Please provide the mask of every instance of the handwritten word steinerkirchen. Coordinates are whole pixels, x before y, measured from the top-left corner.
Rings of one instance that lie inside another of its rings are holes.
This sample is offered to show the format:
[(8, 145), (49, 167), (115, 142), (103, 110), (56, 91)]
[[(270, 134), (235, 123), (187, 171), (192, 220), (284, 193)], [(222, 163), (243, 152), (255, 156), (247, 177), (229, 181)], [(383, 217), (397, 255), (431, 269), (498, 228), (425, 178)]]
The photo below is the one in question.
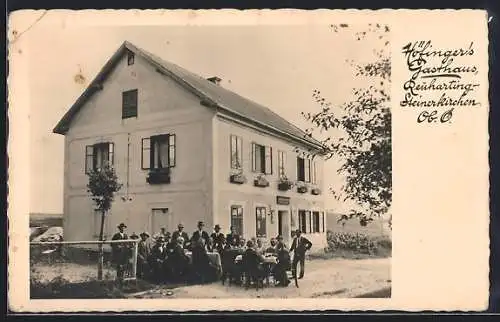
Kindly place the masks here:
[(467, 63), (475, 53), (473, 41), (468, 47), (442, 50), (433, 48), (431, 41), (417, 41), (406, 45), (402, 48), (402, 52), (406, 58), (406, 64), (412, 76), (402, 85), (405, 92), (404, 98), (399, 105), (403, 107), (422, 107), (431, 109), (422, 111), (417, 118), (417, 123), (428, 122), (439, 122), (443, 123), (450, 122), (456, 107), (475, 107), (481, 105), (473, 96), (480, 84), (474, 82), (479, 69), (475, 65)]

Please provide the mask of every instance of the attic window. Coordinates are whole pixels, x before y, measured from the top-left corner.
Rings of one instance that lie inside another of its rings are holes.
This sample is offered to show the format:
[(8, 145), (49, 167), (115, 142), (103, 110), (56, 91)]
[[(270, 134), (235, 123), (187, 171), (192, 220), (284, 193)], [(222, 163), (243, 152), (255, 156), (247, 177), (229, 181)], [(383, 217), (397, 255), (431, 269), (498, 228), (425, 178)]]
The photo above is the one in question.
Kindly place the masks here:
[(127, 56), (127, 63), (129, 66), (134, 64), (134, 60), (135, 56), (133, 52), (128, 51)]

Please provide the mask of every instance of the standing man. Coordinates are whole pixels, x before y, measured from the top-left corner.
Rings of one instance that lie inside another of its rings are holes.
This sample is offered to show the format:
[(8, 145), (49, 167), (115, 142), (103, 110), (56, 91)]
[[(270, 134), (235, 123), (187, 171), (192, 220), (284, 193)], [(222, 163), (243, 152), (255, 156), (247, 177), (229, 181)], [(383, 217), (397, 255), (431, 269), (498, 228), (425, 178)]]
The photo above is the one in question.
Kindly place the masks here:
[[(198, 224), (198, 230), (195, 231), (192, 236), (191, 240), (191, 244), (195, 247), (199, 247), (201, 245), (200, 244), (196, 242), (200, 239), (203, 239), (203, 247), (204, 247), (209, 244), (209, 240), (210, 236), (209, 235), (204, 229), (205, 225), (203, 221), (199, 221)], [(209, 251), (211, 251), (210, 248)]]
[(222, 255), (222, 252), (224, 248), (225, 241), (225, 237), (223, 233), (219, 231), (221, 230), (221, 229), (220, 225), (216, 224), (214, 228), (214, 233), (212, 233), (211, 237), (213, 241), (213, 248), (216, 250)]
[[(127, 244), (123, 243), (112, 243), (112, 256), (117, 272), (117, 278), (120, 282), (123, 280), (125, 268), (127, 261), (128, 250), (129, 248)], [(124, 223), (120, 223), (117, 227), (119, 231), (113, 235), (112, 240), (127, 240), (128, 238), (127, 234), (124, 232), (127, 227)]]
[(297, 228), (295, 237), (293, 240), (292, 245), (290, 249), (290, 252), (294, 251), (294, 255), (292, 265), (292, 273), (295, 278), (296, 272), (297, 264), (300, 263), (300, 274), (298, 278), (301, 279), (304, 277), (305, 265), (305, 255), (306, 251), (312, 247), (312, 243), (307, 239), (301, 235), (301, 231)]
[(181, 222), (178, 226), (178, 230), (174, 231), (172, 235), (172, 239), (173, 241), (177, 241), (179, 237), (182, 237), (183, 239), (183, 248), (186, 248), (190, 240), (188, 235), (184, 230), (183, 232), (184, 227), (182, 223)]

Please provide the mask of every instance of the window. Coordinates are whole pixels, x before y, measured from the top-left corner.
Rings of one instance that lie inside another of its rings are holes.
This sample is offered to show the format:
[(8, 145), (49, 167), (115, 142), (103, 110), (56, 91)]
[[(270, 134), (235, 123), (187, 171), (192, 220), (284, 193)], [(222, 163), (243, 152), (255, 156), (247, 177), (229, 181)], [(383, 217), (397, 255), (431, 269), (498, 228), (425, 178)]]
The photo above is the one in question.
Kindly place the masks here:
[(236, 234), (243, 236), (243, 207), (238, 205), (235, 205), (231, 206), (231, 225), (235, 230)]
[(242, 167), (242, 139), (239, 137), (231, 134), (230, 139), (230, 145), (231, 169), (241, 169)]
[(176, 138), (175, 134), (165, 134), (142, 139), (142, 152), (141, 169), (161, 169), (175, 167), (176, 163)]
[(322, 227), (321, 232), (325, 232), (325, 225), (326, 227), (325, 218), (325, 212), (323, 212), (321, 213), (322, 221), (321, 219), (322, 223)]
[(266, 211), (267, 211), (265, 207), (256, 207), (256, 237), (258, 238), (262, 237), (266, 237)]
[(138, 90), (136, 89), (134, 90), (126, 91), (122, 93), (122, 119), (134, 117), (137, 117), (138, 97)]
[(299, 210), (299, 225), (301, 232), (306, 233), (307, 233), (308, 212), (304, 210)]
[(129, 66), (134, 64), (134, 62), (135, 56), (133, 52), (129, 51), (128, 50), (127, 57), (127, 63)]
[(314, 212), (313, 213), (313, 219), (312, 232), (317, 233), (321, 232), (320, 231), (320, 213), (316, 211)]
[[(101, 223), (102, 219), (102, 213), (99, 209), (94, 209), (93, 212), (94, 223), (93, 232), (94, 237), (98, 238), (100, 234)], [(108, 237), (108, 222), (109, 212), (105, 215), (104, 220), (103, 233), (103, 237)]]
[(97, 143), (99, 144), (90, 145), (86, 146), (85, 157), (85, 173), (88, 174), (96, 170), (103, 168), (106, 163), (113, 166), (114, 160), (114, 143)]
[(283, 151), (278, 151), (278, 173), (280, 177), (285, 177), (286, 175), (286, 153)]
[(272, 174), (272, 151), (271, 147), (261, 145), (254, 143), (252, 145), (252, 171), (257, 173), (268, 174)]
[(297, 157), (297, 180), (299, 181), (310, 182), (311, 180), (311, 174), (310, 169), (311, 171), (311, 160), (300, 157)]

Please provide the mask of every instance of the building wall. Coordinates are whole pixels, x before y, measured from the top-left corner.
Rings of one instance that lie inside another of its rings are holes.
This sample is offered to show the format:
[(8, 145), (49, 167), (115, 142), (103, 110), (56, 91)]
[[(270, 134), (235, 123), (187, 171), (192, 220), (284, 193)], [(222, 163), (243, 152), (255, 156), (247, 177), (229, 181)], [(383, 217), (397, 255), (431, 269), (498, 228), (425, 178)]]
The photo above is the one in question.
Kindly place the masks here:
[[(262, 205), (268, 209), (268, 214), (266, 224), (267, 235), (266, 240), (272, 237), (276, 237), (278, 233), (278, 210), (288, 210), (288, 225), (292, 222), (292, 217), (297, 218), (299, 209), (320, 211), (324, 211), (324, 201), (323, 194), (315, 196), (308, 192), (303, 194), (297, 193), (295, 188), (285, 192), (278, 190), (278, 150), (286, 151), (286, 175), (291, 180), (297, 180), (297, 170), (295, 144), (242, 126), (230, 121), (216, 118), (215, 125), (217, 140), (217, 154), (215, 158), (216, 169), (214, 171), (216, 208), (214, 221), (221, 225), (224, 231), (229, 231), (230, 223), (230, 205), (242, 205), (244, 213), (243, 225), (244, 229), (244, 237), (248, 239), (256, 235), (256, 215), (255, 208)], [(254, 186), (253, 181), (257, 174), (252, 172), (251, 148), (252, 142), (272, 147), (272, 175), (265, 175), (271, 186), (263, 188)], [(238, 184), (230, 183), (229, 178), (231, 174), (236, 173), (230, 167), (230, 135), (236, 135), (242, 138), (243, 172), (248, 181), (244, 184)], [(313, 242), (315, 248), (323, 247), (326, 243), (325, 233), (321, 224), (320, 229), (321, 233), (309, 233), (305, 235)], [(317, 185), (323, 192), (323, 160), (316, 158)], [(290, 205), (277, 205), (277, 196), (290, 197)], [(298, 220), (295, 220), (295, 225), (289, 225), (289, 231), (298, 228)], [(271, 219), (271, 212), (275, 213)]]
[[(107, 222), (108, 235), (112, 234), (120, 222), (126, 222), (129, 233), (147, 230), (151, 233), (151, 208), (169, 208), (168, 230), (174, 230), (179, 222), (183, 222), (187, 231), (195, 230), (197, 220), (204, 220), (211, 225), (212, 211), (212, 126), (213, 112), (201, 105), (198, 98), (167, 77), (156, 72), (152, 66), (136, 56), (134, 65), (128, 66), (125, 59), (120, 62), (104, 84), (103, 89), (92, 96), (74, 119), (65, 138), (65, 184), (64, 213), (65, 238), (69, 240), (82, 240), (95, 239), (93, 206), (86, 188), (89, 179), (85, 173), (85, 146), (101, 142), (114, 142), (114, 165), (119, 179), (123, 186), (117, 195)], [(148, 170), (141, 170), (141, 140), (154, 134), (176, 133), (176, 165), (171, 172), (171, 184), (151, 185), (146, 182)], [(122, 91), (138, 88), (138, 117), (123, 120), (121, 116)], [(133, 200), (123, 201), (121, 197), (127, 196)]]

